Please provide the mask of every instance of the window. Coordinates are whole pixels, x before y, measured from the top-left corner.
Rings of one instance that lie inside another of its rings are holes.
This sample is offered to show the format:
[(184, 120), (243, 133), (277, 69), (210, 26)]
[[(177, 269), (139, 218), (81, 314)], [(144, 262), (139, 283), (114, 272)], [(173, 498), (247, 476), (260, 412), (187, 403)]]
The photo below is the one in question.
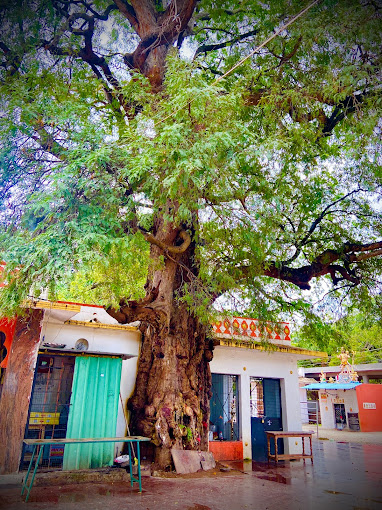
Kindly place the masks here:
[(239, 396), (238, 387), (239, 377), (235, 375), (217, 374), (212, 374), (212, 397), (210, 401), (210, 440), (227, 440), (236, 441), (240, 439), (239, 426)]
[(262, 418), (264, 415), (264, 400), (263, 379), (251, 377), (250, 384), (250, 405), (251, 417), (258, 418)]

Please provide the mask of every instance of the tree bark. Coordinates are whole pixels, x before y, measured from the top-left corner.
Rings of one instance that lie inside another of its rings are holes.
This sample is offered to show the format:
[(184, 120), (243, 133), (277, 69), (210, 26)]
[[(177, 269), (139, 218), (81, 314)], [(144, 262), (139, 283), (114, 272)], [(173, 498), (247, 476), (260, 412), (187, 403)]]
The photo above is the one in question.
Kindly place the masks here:
[(165, 72), (165, 62), (169, 49), (186, 28), (193, 14), (197, 0), (177, 0), (177, 2), (170, 2), (163, 13), (157, 12), (154, 2), (150, 0), (132, 0), (130, 8), (121, 0), (114, 1), (120, 11), (129, 21), (141, 40), (134, 52), (124, 56), (125, 63), (131, 68), (136, 69), (149, 79), (153, 92), (158, 92), (162, 89)]
[[(153, 268), (164, 255), (164, 268), (154, 270), (146, 283), (147, 297), (140, 302), (121, 302), (120, 310), (108, 311), (120, 322), (141, 320), (142, 342), (135, 391), (128, 404), (132, 414), (131, 427), (134, 433), (150, 437), (156, 447), (155, 460), (162, 469), (171, 464), (171, 448), (208, 450), (209, 405), (211, 382), (209, 362), (212, 358), (212, 342), (207, 335), (208, 328), (192, 315), (182, 298), (186, 290), (185, 286), (192, 284), (192, 279), (197, 278), (198, 270), (195, 260), (195, 245), (184, 229), (163, 221), (163, 214), (159, 214), (153, 232), (145, 235), (151, 246)], [(153, 0), (131, 0), (130, 7), (121, 0), (114, 0), (120, 11), (129, 20), (140, 39), (140, 43), (133, 53), (124, 55), (125, 64), (138, 70), (149, 79), (153, 94), (161, 91), (166, 70), (165, 62), (169, 49), (188, 25), (196, 5), (196, 0), (180, 0), (169, 4), (163, 13), (157, 13)], [(165, 212), (170, 214), (177, 204), (168, 202)]]
[[(169, 330), (165, 327), (161, 331), (149, 325), (143, 326), (142, 345), (134, 394), (129, 403), (129, 408), (132, 412), (132, 429), (135, 433), (150, 437), (155, 445), (155, 460), (162, 469), (171, 464), (171, 448), (192, 450), (199, 449), (207, 451), (208, 447), (209, 405), (211, 381), (209, 362), (212, 358), (212, 343), (207, 339), (205, 328), (195, 317), (191, 316), (184, 305), (177, 306), (174, 304)], [(167, 278), (165, 272), (162, 277)]]
[[(142, 342), (135, 389), (134, 394), (127, 404), (132, 413), (131, 429), (134, 433), (151, 438), (155, 446), (155, 462), (163, 469), (171, 464), (171, 449), (208, 450), (209, 400), (211, 396), (211, 376), (209, 366), (212, 356), (213, 344), (208, 335), (209, 328), (190, 312), (188, 305), (181, 300), (187, 290), (189, 292), (198, 274), (198, 266), (195, 260), (195, 244), (192, 240), (192, 234), (163, 221), (163, 214), (158, 217), (153, 234), (146, 236), (151, 243), (151, 257), (155, 266), (161, 254), (165, 258), (164, 267), (153, 272), (146, 285), (147, 295), (141, 302), (121, 302), (120, 309), (107, 311), (120, 322), (125, 323), (137, 320), (141, 320)], [(167, 212), (175, 205), (168, 203)]]

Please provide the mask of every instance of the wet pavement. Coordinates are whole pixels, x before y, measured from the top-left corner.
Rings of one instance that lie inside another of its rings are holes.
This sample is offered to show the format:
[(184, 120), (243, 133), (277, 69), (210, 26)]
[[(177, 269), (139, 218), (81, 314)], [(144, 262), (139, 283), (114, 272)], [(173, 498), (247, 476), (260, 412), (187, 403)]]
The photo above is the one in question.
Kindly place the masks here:
[(169, 478), (143, 477), (143, 493), (139, 493), (137, 488), (131, 489), (130, 484), (123, 482), (53, 486), (34, 486), (27, 504), (20, 498), (20, 486), (10, 485), (0, 485), (0, 509), (8, 510), (31, 509), (77, 510), (84, 508), (91, 510), (118, 510), (123, 509), (146, 510), (258, 510), (348, 510), (382, 510), (382, 445), (314, 440), (314, 463), (300, 461), (275, 463), (237, 462), (224, 463), (233, 468), (229, 473), (214, 470), (185, 477)]

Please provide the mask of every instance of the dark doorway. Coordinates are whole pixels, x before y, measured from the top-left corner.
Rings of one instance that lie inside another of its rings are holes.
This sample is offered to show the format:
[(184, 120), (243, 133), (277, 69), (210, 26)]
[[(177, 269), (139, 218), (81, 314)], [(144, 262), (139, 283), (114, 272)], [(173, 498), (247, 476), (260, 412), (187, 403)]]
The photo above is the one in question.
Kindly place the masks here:
[[(34, 439), (65, 438), (66, 434), (74, 369), (75, 361), (75, 356), (58, 356), (46, 354), (38, 356), (37, 365), (33, 385), (26, 429), (25, 438)], [(43, 450), (42, 465), (46, 468), (62, 468), (64, 446), (46, 445)], [(24, 446), (23, 454), (20, 469), (27, 469), (30, 459), (32, 448)]]
[[(263, 378), (256, 378), (252, 377), (250, 382), (251, 386), (250, 390), (251, 422), (252, 454), (252, 460), (261, 461), (267, 461), (267, 450), (266, 431), (271, 431), (282, 430), (281, 390), (279, 379)], [(280, 438), (278, 442), (278, 449), (279, 453), (284, 453), (283, 442)], [(274, 445), (271, 441), (271, 453), (274, 453)]]
[(335, 424), (337, 429), (342, 429), (346, 427), (346, 422), (345, 405), (343, 404), (334, 404)]

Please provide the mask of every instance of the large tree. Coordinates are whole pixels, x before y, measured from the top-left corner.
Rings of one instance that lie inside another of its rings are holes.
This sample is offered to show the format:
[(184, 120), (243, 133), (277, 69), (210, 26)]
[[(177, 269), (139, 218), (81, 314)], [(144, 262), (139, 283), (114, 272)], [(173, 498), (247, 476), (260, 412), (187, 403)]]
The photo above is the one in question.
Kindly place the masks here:
[[(329, 0), (316, 3), (283, 30), (278, 30), (301, 10), (301, 1), (211, 0), (18, 0), (7, 2), (0, 3), (1, 103), (2, 257), (7, 261), (8, 283), (0, 296), (2, 311), (13, 312), (30, 293), (47, 286), (52, 291), (70, 284), (91, 289), (120, 323), (141, 320), (142, 346), (135, 392), (129, 403), (135, 431), (153, 439), (161, 466), (168, 464), (170, 447), (206, 449), (209, 415), (211, 342), (208, 328), (209, 314), (215, 301), (231, 298), (241, 302), (241, 310), (266, 319), (303, 311), (310, 316), (318, 311), (310, 305), (316, 299), (330, 311), (335, 304), (380, 310), (380, 276), (382, 248), (380, 139), (381, 129), (381, 0)], [(257, 49), (273, 33), (272, 39)]]

